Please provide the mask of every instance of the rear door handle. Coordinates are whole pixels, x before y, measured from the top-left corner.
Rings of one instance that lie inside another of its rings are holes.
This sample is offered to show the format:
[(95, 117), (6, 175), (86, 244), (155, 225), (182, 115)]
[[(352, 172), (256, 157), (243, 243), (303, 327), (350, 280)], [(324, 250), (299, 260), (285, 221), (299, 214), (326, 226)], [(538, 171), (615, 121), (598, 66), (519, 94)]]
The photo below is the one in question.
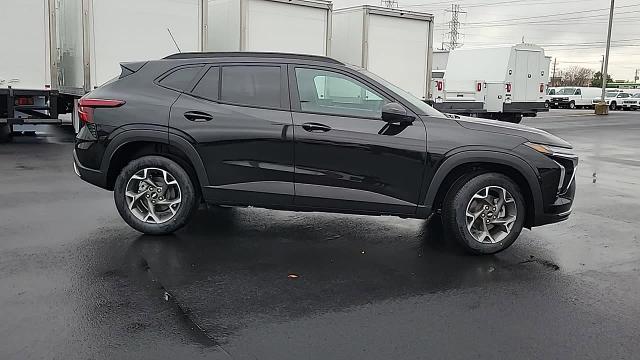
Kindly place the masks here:
[(198, 111), (190, 111), (185, 113), (184, 112), (184, 116), (187, 120), (199, 122), (209, 121), (213, 119), (213, 116), (207, 113), (202, 112)]
[(311, 132), (327, 132), (331, 130), (331, 127), (323, 124), (310, 122), (311, 123), (306, 123), (302, 124), (302, 128), (306, 131)]

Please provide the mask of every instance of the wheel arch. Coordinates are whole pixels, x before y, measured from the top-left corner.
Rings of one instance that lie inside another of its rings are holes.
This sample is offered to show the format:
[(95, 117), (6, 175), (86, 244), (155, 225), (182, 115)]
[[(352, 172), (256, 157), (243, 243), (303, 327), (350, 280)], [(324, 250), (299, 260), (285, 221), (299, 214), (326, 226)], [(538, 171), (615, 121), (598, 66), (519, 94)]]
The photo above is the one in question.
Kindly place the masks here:
[(181, 165), (194, 180), (196, 189), (200, 191), (202, 186), (208, 185), (205, 167), (194, 146), (186, 139), (178, 135), (156, 130), (126, 130), (116, 135), (108, 144), (102, 163), (102, 170), (106, 177), (106, 188), (112, 191), (117, 176), (127, 163), (137, 158), (148, 155), (158, 155), (167, 157)]
[(463, 151), (446, 159), (437, 170), (431, 180), (424, 202), (424, 207), (431, 212), (440, 210), (443, 201), (454, 182), (462, 176), (471, 172), (495, 172), (503, 174), (515, 182), (521, 190), (525, 199), (527, 211), (527, 216), (525, 220), (525, 226), (530, 227), (535, 223), (535, 218), (542, 213), (542, 195), (536, 171), (522, 159), (514, 155), (492, 151)]

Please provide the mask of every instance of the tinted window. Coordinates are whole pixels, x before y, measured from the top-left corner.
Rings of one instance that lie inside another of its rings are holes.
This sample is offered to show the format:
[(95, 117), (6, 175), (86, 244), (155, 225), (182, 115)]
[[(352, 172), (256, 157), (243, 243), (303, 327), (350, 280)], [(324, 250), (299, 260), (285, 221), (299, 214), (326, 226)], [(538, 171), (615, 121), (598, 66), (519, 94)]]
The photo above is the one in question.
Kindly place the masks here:
[(620, 93), (618, 96), (618, 98), (628, 98), (629, 96), (629, 94), (625, 93)]
[(193, 90), (193, 94), (199, 96), (209, 99), (214, 100), (218, 100), (219, 78), (219, 67), (211, 67), (206, 73)]
[(236, 104), (275, 108), (280, 108), (281, 92), (281, 71), (279, 66), (228, 66), (222, 68), (222, 87), (220, 98), (223, 101)]
[(297, 68), (296, 75), (301, 111), (349, 116), (380, 118), (382, 107), (386, 101), (383, 97), (369, 87), (354, 79), (338, 73), (321, 70)]
[(575, 93), (575, 95), (581, 95), (581, 90), (579, 89), (577, 89)]
[(197, 67), (191, 67), (181, 68), (171, 73), (163, 78), (159, 83), (165, 86), (179, 90), (190, 90), (186, 87), (190, 86), (195, 77), (201, 69), (200, 65)]

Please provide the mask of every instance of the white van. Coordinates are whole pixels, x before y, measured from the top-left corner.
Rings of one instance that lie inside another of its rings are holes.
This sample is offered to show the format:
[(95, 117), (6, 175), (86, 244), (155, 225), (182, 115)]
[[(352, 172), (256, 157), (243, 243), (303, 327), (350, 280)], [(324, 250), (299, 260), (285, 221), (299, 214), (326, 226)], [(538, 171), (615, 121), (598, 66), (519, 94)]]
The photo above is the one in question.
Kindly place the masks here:
[(602, 89), (594, 87), (562, 87), (560, 88), (556, 88), (555, 95), (551, 95), (548, 100), (549, 102), (549, 106), (553, 108), (558, 108), (563, 107), (572, 109), (584, 107), (592, 107), (593, 105), (592, 100), (600, 94)]

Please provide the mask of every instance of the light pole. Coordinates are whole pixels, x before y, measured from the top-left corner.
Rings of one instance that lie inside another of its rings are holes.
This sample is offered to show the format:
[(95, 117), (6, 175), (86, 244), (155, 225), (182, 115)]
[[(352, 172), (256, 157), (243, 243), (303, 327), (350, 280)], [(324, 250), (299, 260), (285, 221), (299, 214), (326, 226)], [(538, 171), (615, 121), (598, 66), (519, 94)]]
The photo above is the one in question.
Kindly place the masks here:
[(605, 96), (607, 81), (608, 64), (609, 58), (611, 37), (613, 17), (614, 13), (614, 4), (615, 0), (611, 0), (609, 19), (607, 40), (606, 49), (603, 67), (602, 76), (602, 87), (601, 102), (604, 103), (605, 101)]

